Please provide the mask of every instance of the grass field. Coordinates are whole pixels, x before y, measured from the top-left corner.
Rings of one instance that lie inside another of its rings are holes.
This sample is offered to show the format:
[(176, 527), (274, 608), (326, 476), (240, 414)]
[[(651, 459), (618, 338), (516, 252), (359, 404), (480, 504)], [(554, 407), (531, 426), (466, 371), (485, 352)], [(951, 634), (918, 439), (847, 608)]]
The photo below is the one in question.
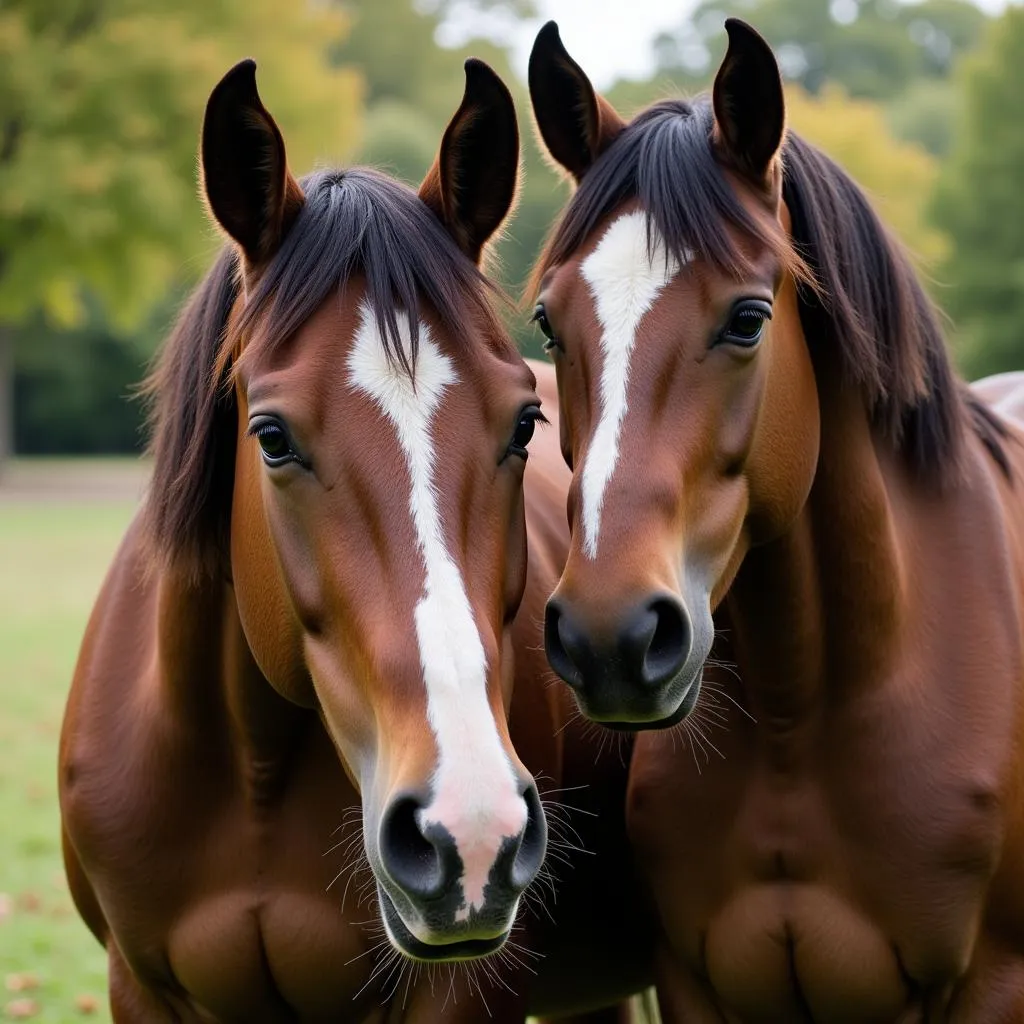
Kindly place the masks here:
[(62, 870), (56, 788), (56, 750), (64, 703), (83, 628), (104, 573), (135, 504), (132, 497), (141, 481), (135, 465), (104, 462), (90, 465), (54, 463), (17, 466), (0, 483), (0, 981), (0, 1019), (28, 1019), (41, 1022), (110, 1021), (106, 1005), (105, 955), (73, 909)]

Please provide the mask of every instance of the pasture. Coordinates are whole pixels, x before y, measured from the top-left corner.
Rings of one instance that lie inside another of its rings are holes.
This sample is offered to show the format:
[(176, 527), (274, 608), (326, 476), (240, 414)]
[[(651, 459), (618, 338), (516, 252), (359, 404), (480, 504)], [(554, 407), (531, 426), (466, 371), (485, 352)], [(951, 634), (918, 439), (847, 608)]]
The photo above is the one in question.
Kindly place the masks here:
[(143, 478), (135, 462), (111, 461), (76, 462), (48, 461), (15, 463), (0, 483), (0, 822), (0, 978), (5, 986), (0, 997), (0, 1019), (25, 1019), (52, 1024), (82, 1020), (109, 1021), (105, 995), (105, 955), (75, 913), (61, 867), (56, 782), (56, 750), (66, 693), (85, 622), (106, 568), (131, 514)]

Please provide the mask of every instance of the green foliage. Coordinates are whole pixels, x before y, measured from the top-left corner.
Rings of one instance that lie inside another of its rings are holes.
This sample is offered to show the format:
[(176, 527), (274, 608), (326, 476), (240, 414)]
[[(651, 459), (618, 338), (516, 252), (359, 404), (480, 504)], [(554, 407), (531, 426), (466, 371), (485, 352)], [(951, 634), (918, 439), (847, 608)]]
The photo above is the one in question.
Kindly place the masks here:
[[(111, 0), (15, 0), (0, 6), (0, 326), (28, 325), (17, 342), (16, 445), (26, 450), (93, 450), (97, 445), (132, 446), (139, 414), (118, 403), (127, 372), (137, 376), (145, 354), (125, 346), (126, 332), (142, 322), (171, 286), (196, 279), (221, 243), (196, 196), (196, 150), (206, 97), (223, 73), (243, 56), (257, 56), (261, 90), (286, 134), (292, 166), (303, 172), (316, 161), (337, 161), (350, 155), (358, 128), (360, 81), (351, 69), (331, 67), (325, 45), (344, 36), (347, 21), (338, 10), (285, 0)], [(77, 328), (89, 320), (84, 330), (64, 336), (47, 327)], [(0, 417), (8, 417), (0, 380)]]
[(136, 389), (145, 372), (151, 355), (170, 326), (184, 295), (185, 287), (174, 290), (149, 311), (144, 322), (125, 334), (115, 332), (93, 297), (88, 297), (85, 321), (79, 326), (67, 329), (52, 326), (38, 313), (25, 324), (17, 336), (14, 415), (14, 429), (18, 451), (23, 454), (94, 454), (135, 451), (143, 445), (144, 408)]
[(726, 7), (716, 0), (702, 0), (678, 32), (660, 38), (658, 52), (661, 69), (698, 78), (708, 75), (725, 46), (723, 23), (727, 15), (738, 15), (752, 23), (775, 49), (786, 77), (816, 94), (828, 80), (840, 84), (852, 96), (883, 100), (900, 92), (917, 78), (948, 76), (958, 55), (970, 49), (976, 42), (987, 17), (967, 0), (927, 0), (913, 4), (901, 4), (893, 0), (736, 0)]
[(364, 120), (363, 142), (359, 152), (360, 162), (375, 166), (397, 177), (412, 186), (418, 186), (435, 157), (440, 138), (439, 131), (431, 121), (404, 100), (383, 98), (367, 110)]
[(365, 83), (365, 99), (371, 106), (383, 100), (399, 101), (429, 119), (443, 124), (454, 108), (449, 109), (452, 96), (461, 97), (460, 69), (447, 53), (434, 44), (433, 37), (440, 23), (440, 16), (421, 10), (408, 0), (358, 0), (347, 5), (351, 28), (346, 38), (330, 50), (333, 63), (358, 68)]
[(171, 5), (158, 0), (112, 0), (102, 5), (72, 1), (20, 0), (0, 11), (0, 321), (20, 322), (40, 307), (56, 323), (73, 324), (83, 317), (82, 295), (93, 292), (119, 323), (137, 320), (179, 272), (195, 277), (214, 245), (195, 191), (195, 152), (204, 104), (210, 89), (231, 65), (252, 50), (260, 57), (260, 86), (287, 134), (295, 163), (301, 167), (313, 158), (344, 155), (356, 128), (358, 82), (350, 71), (329, 68), (323, 56), (324, 39), (342, 35), (345, 21), (336, 13), (284, 0), (187, 0)]
[[(489, 39), (473, 39), (455, 48), (441, 48), (433, 43), (444, 12), (440, 4), (429, 7), (404, 0), (364, 0), (349, 5), (353, 28), (346, 42), (335, 51), (334, 60), (356, 64), (364, 76), (370, 105), (365, 118), (365, 130), (358, 160), (382, 167), (416, 187), (438, 151), (444, 128), (459, 105), (464, 89), (464, 60), (470, 55), (486, 60), (511, 89), (520, 115), (523, 163), (518, 206), (490, 255), (489, 268), (515, 298), (521, 291), (546, 233), (569, 194), (560, 176), (548, 167), (532, 137), (528, 90), (511, 69), (507, 52)], [(505, 310), (509, 329), (526, 350), (537, 356), (541, 345), (522, 311), (511, 305)]]
[(850, 98), (837, 86), (828, 84), (816, 98), (795, 85), (787, 89), (787, 117), (790, 125), (834, 159), (865, 189), (883, 221), (926, 268), (937, 264), (948, 252), (948, 241), (928, 221), (928, 203), (938, 172), (936, 161), (921, 146), (896, 139), (887, 127), (883, 110), (875, 103)]
[(965, 370), (973, 376), (1024, 367), (1024, 128), (1020, 107), (1024, 91), (1024, 9), (1010, 6), (988, 31), (983, 47), (965, 64), (963, 80), (964, 101), (951, 156), (941, 178), (935, 204), (935, 221), (952, 237), (953, 249), (942, 276), (949, 287), (947, 304), (960, 330), (959, 355)]
[(486, 61), (508, 82), (513, 78), (505, 49), (488, 39), (475, 38), (456, 48), (442, 48), (435, 41), (444, 19), (455, 11), (464, 16), (476, 10), (507, 15), (533, 10), (528, 0), (437, 0), (433, 3), (418, 3), (411, 0), (351, 0), (343, 6), (351, 21), (351, 29), (344, 41), (330, 49), (333, 63), (357, 68), (365, 83), (365, 98), (371, 109), (383, 100), (399, 102), (417, 113), (440, 133), (460, 101), (464, 85), (463, 63), (466, 56), (475, 56)]
[(949, 78), (923, 78), (915, 81), (900, 95), (887, 104), (887, 121), (894, 134), (900, 139), (920, 145), (935, 157), (943, 158), (948, 155), (952, 142), (954, 124), (958, 116), (960, 92), (955, 82)]

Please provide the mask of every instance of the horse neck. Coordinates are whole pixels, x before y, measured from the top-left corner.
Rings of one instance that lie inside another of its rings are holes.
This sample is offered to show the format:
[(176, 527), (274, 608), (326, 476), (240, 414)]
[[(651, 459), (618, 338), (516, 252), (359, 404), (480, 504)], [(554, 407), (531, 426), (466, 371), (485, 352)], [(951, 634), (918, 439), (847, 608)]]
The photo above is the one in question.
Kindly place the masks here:
[(273, 799), (287, 778), (290, 762), (311, 715), (287, 701), (275, 691), (257, 666), (243, 630), (232, 584), (221, 578), (192, 583), (170, 570), (160, 579), (158, 632), (160, 640), (159, 664), (164, 706), (169, 708), (192, 744), (233, 764), (246, 792), (256, 804)]
[(730, 645), (757, 721), (788, 727), (817, 712), (829, 701), (883, 679), (896, 654), (905, 605), (901, 565), (902, 550), (890, 490), (896, 459), (878, 447), (861, 398), (854, 388), (844, 385), (838, 367), (819, 367), (818, 382), (822, 413), (820, 450), (816, 474), (807, 502), (790, 530), (777, 540), (749, 552), (723, 604)]

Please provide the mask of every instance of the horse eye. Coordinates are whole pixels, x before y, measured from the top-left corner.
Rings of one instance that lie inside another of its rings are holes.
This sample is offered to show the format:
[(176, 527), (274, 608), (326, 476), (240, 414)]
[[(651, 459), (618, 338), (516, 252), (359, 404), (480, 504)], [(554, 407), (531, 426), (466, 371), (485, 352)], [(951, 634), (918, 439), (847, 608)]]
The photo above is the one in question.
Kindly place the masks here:
[(558, 347), (558, 341), (547, 317), (545, 308), (542, 303), (537, 303), (530, 321), (536, 323), (547, 340), (544, 346), (545, 350), (550, 350), (551, 348)]
[(527, 448), (534, 435), (537, 421), (544, 420), (543, 415), (538, 407), (529, 407), (521, 412), (511, 441), (508, 448), (508, 453), (513, 454), (525, 459), (528, 455)]
[(292, 446), (287, 434), (281, 425), (273, 421), (264, 421), (255, 427), (252, 432), (260, 445), (265, 463), (269, 466), (278, 466), (290, 461), (300, 461)]
[(735, 308), (729, 321), (719, 336), (718, 342), (730, 343), (745, 348), (752, 348), (760, 341), (766, 322), (771, 319), (772, 311), (770, 304), (760, 300), (750, 300)]

